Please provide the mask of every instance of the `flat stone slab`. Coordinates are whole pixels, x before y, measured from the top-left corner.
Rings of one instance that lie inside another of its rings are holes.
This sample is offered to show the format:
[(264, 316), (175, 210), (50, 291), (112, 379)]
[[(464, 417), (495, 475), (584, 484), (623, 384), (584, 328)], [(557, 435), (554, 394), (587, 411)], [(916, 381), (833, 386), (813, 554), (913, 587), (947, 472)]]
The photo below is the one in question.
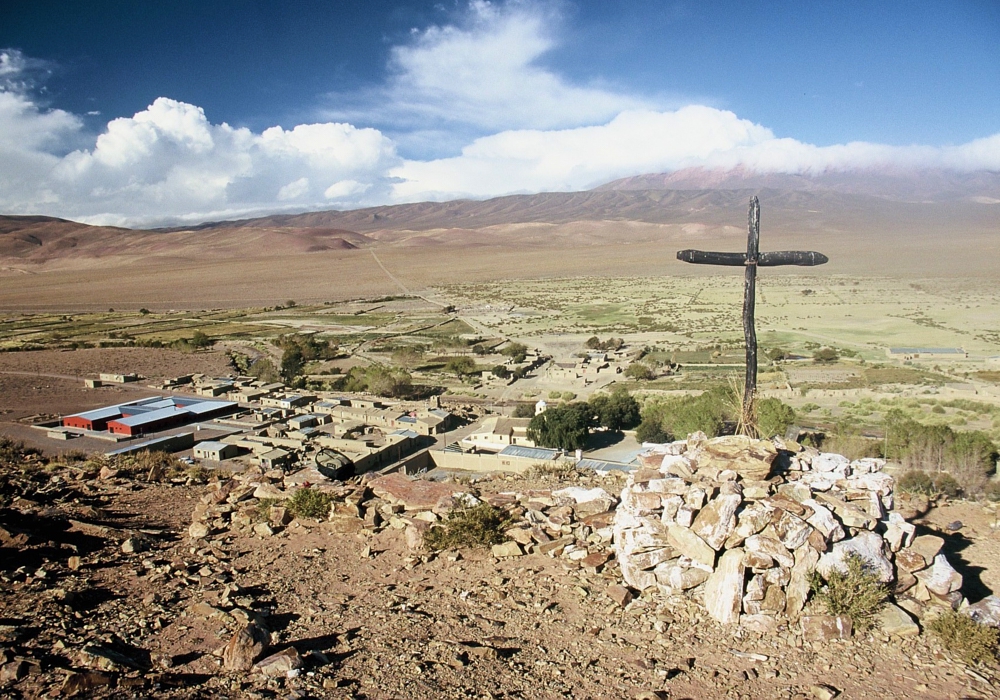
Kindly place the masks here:
[(918, 636), (920, 632), (919, 626), (907, 612), (893, 603), (886, 603), (878, 614), (877, 623), (883, 632), (891, 636), (902, 637)]
[(460, 493), (467, 493), (469, 490), (458, 484), (443, 483), (420, 479), (413, 479), (401, 473), (394, 473), (372, 479), (368, 484), (374, 494), (392, 504), (401, 505), (408, 511), (432, 510), (437, 511), (449, 511), (454, 505), (454, 495)]

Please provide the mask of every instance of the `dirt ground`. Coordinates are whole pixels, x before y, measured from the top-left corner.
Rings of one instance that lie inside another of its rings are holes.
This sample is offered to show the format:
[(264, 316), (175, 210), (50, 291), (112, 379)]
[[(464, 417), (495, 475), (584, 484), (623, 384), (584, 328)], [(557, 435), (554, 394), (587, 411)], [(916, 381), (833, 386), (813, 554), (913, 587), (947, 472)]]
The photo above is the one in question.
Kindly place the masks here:
[[(44, 433), (29, 426), (34, 423), (108, 405), (160, 394), (148, 386), (151, 381), (191, 373), (223, 375), (231, 372), (226, 355), (222, 352), (185, 353), (167, 349), (149, 348), (109, 348), (66, 351), (49, 350), (22, 352), (0, 353), (0, 434), (22, 441), (51, 455), (78, 451), (91, 452), (108, 450), (114, 444), (85, 438), (68, 441), (57, 441), (46, 438)], [(88, 388), (83, 385), (83, 378), (93, 378), (102, 372), (128, 373), (134, 372), (149, 379), (134, 383)]]
[(187, 353), (164, 348), (90, 348), (74, 350), (43, 350), (23, 352), (0, 353), (0, 374), (17, 372), (67, 376), (75, 378), (96, 378), (99, 373), (136, 373), (151, 380), (155, 380), (193, 373), (201, 373), (209, 375), (225, 375), (232, 371), (225, 353), (211, 350)]
[[(363, 698), (737, 698), (749, 700), (815, 698), (823, 685), (844, 698), (997, 698), (994, 670), (971, 675), (928, 635), (899, 641), (872, 632), (846, 641), (812, 644), (791, 633), (761, 636), (718, 625), (691, 602), (665, 604), (639, 598), (624, 608), (609, 597), (610, 587), (621, 582), (613, 559), (601, 573), (565, 559), (536, 554), (497, 560), (486, 550), (450, 550), (437, 555), (408, 548), (403, 531), (390, 526), (377, 531), (299, 518), (269, 537), (232, 529), (198, 541), (187, 537), (192, 512), (212, 490), (184, 479), (159, 484), (113, 474), (103, 479), (64, 467), (27, 481), (9, 471), (3, 474), (0, 516), (0, 650), (10, 669), (3, 691), (11, 697), (50, 697), (57, 694), (104, 697)], [(223, 672), (219, 655), (238, 619), (258, 619), (270, 632), (271, 651), (294, 647), (305, 659), (305, 667), (293, 677), (264, 678), (259, 672)], [(978, 504), (951, 504), (924, 519), (928, 528), (943, 518), (963, 518), (964, 556), (971, 565), (995, 562), (996, 536), (977, 525)], [(476, 483), (481, 495), (559, 488), (560, 482), (501, 478)]]

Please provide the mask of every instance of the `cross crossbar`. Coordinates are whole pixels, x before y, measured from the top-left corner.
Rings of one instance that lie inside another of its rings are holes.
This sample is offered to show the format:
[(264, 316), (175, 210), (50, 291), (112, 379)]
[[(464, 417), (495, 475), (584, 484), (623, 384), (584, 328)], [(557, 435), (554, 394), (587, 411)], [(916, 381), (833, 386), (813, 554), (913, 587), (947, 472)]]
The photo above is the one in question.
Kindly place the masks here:
[[(813, 251), (776, 251), (758, 253), (757, 267), (767, 267), (791, 265), (804, 266), (813, 266), (828, 263), (828, 258), (823, 254)], [(687, 249), (677, 252), (677, 258), (685, 262), (700, 264), (707, 264), (729, 266), (745, 266), (747, 259), (747, 255), (743, 253), (711, 252)]]
[[(789, 265), (810, 266), (825, 264), (828, 260), (827, 256), (814, 251), (791, 251), (759, 252), (759, 202), (757, 197), (752, 197), (749, 204), (747, 253), (699, 251), (690, 249), (678, 251), (677, 259), (688, 263), (745, 267), (745, 279), (743, 313), (743, 321), (746, 345), (746, 369), (743, 402), (743, 419), (753, 418), (757, 375), (757, 344), (754, 315), (755, 307), (755, 284), (757, 267), (768, 267)], [(753, 426), (745, 425), (751, 431)]]

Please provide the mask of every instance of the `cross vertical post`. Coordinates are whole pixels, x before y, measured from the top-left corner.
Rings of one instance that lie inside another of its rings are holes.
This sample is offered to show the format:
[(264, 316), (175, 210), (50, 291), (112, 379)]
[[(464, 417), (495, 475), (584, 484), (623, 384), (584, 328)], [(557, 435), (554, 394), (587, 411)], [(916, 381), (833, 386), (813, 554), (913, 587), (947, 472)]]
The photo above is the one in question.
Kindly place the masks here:
[(745, 267), (743, 314), (743, 323), (746, 347), (746, 368), (740, 428), (751, 433), (757, 428), (753, 425), (757, 375), (757, 341), (755, 329), (755, 288), (757, 267), (781, 266), (786, 265), (813, 266), (828, 263), (828, 258), (823, 254), (813, 251), (780, 251), (759, 253), (759, 229), (760, 209), (757, 196), (749, 200), (747, 254), (690, 250), (677, 251), (677, 259), (690, 263)]
[(742, 403), (742, 416), (749, 419), (752, 415), (756, 390), (758, 366), (757, 359), (757, 342), (755, 328), (755, 286), (759, 247), (759, 216), (760, 212), (758, 199), (755, 195), (750, 201), (748, 216), (748, 233), (743, 312), (743, 320), (746, 348), (746, 362), (744, 391)]

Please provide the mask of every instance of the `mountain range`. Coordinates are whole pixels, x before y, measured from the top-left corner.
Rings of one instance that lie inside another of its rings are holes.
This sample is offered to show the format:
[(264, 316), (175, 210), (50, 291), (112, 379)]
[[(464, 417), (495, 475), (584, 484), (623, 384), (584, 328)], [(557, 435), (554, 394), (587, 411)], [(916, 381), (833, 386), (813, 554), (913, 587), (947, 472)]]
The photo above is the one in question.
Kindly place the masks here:
[(821, 233), (862, 240), (874, 236), (895, 240), (938, 239), (954, 243), (967, 236), (1000, 235), (1000, 172), (976, 172), (875, 170), (808, 175), (762, 174), (740, 169), (719, 171), (696, 168), (665, 174), (649, 174), (617, 180), (590, 191), (507, 196), (481, 201), (422, 202), (345, 211), (325, 211), (275, 215), (235, 221), (210, 222), (194, 226), (144, 230), (94, 226), (43, 216), (0, 216), (0, 259), (25, 263), (156, 256), (218, 258), (272, 254), (306, 254), (392, 246), (480, 246), (523, 247), (629, 243), (664, 235), (708, 239), (737, 235), (743, 228), (748, 197), (758, 195), (762, 206), (762, 231), (781, 238)]

